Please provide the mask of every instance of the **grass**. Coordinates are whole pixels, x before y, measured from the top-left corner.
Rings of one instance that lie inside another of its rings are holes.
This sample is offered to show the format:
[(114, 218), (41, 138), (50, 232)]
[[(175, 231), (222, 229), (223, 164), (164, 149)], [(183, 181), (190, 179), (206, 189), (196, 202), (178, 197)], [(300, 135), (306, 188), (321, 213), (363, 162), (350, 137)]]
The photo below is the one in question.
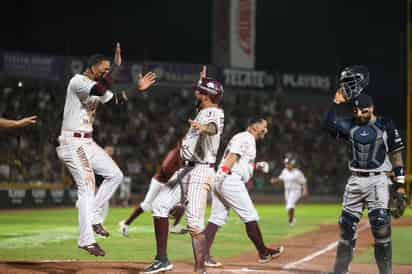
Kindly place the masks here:
[[(408, 226), (400, 226), (398, 227), (392, 227), (392, 248), (393, 252), (392, 259), (393, 264), (412, 264), (412, 257), (408, 255), (412, 253), (412, 243), (411, 228)], [(364, 252), (356, 256), (354, 261), (358, 263), (366, 263), (375, 264), (374, 251), (373, 244)], [(404, 217), (412, 217), (412, 210), (408, 209), (405, 213)]]
[[(0, 212), (0, 259), (27, 260), (97, 260), (85, 253), (77, 248), (77, 211), (73, 209), (57, 209), (53, 210), (33, 210)], [(107, 252), (107, 256), (98, 260), (135, 261), (151, 261), (155, 253), (155, 244), (151, 214), (145, 213), (131, 225), (130, 237), (124, 239), (118, 232), (118, 221), (125, 218), (131, 213), (131, 208), (111, 208), (105, 225), (112, 234), (108, 239), (96, 239)], [(290, 237), (316, 229), (321, 224), (336, 223), (340, 212), (340, 205), (330, 205), (307, 204), (299, 206), (296, 210), (297, 214), (297, 225), (291, 228), (287, 223), (287, 215), (283, 205), (258, 205), (258, 210), (260, 217), (260, 225), (266, 243), (274, 243)], [(226, 225), (218, 232), (212, 252), (214, 256), (222, 258), (236, 256), (246, 252), (254, 252), (254, 247), (247, 237), (243, 224), (232, 211)], [(168, 247), (169, 259), (192, 261), (192, 249), (189, 235), (178, 235), (170, 234)], [(396, 242), (408, 240), (405, 233), (404, 238), (394, 239), (394, 247)], [(399, 254), (410, 254), (411, 249), (405, 250)], [(403, 234), (407, 229), (399, 228)], [(394, 235), (398, 234), (396, 228)], [(409, 210), (408, 215), (412, 215)]]

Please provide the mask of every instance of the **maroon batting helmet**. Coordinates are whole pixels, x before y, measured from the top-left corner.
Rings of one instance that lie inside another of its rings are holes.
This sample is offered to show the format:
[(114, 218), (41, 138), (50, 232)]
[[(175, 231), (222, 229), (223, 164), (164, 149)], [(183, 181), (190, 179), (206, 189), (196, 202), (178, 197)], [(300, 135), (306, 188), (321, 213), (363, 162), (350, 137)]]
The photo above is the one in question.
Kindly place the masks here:
[(222, 84), (218, 81), (212, 78), (205, 77), (207, 78), (203, 78), (197, 82), (193, 89), (196, 91), (196, 90), (202, 94), (209, 95), (211, 99), (215, 104), (219, 103), (223, 95), (224, 90)]

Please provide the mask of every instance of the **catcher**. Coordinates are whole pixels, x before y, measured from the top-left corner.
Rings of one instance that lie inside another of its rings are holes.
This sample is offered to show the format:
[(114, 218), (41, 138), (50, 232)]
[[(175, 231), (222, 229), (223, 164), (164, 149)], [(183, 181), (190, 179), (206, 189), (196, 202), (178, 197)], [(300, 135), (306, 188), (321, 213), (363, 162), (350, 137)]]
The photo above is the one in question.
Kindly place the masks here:
[[(405, 178), (404, 166), (402, 155), (405, 146), (397, 129), (392, 121), (376, 115), (372, 97), (362, 93), (369, 84), (369, 72), (365, 66), (352, 66), (344, 69), (340, 75), (339, 88), (335, 95), (333, 106), (326, 116), (324, 123), (324, 127), (333, 137), (342, 139), (348, 143), (351, 150), (350, 154), (349, 167), (352, 174), (348, 180), (343, 198), (343, 209), (339, 220), (340, 232), (340, 239), (337, 249), (336, 259), (333, 273), (338, 274), (347, 273), (349, 265), (353, 257), (357, 234), (356, 230), (363, 211), (363, 206), (367, 207), (369, 220), (374, 238), (375, 258), (380, 274), (392, 274), (391, 213), (389, 204), (396, 206), (392, 213), (395, 218), (400, 217), (403, 213), (406, 203), (404, 186)], [(340, 104), (345, 104), (351, 102), (353, 107), (353, 117), (347, 118), (338, 117), (336, 110)], [(395, 174), (392, 184), (392, 193), (390, 196), (389, 187), (391, 181), (386, 173), (391, 171)]]

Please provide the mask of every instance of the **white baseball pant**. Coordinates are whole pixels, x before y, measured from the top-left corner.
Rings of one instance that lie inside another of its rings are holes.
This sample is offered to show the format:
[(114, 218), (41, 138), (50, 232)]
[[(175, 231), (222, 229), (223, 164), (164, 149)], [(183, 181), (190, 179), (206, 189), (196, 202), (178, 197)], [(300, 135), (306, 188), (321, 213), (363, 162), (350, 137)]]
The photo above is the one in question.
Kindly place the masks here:
[(212, 193), (212, 208), (211, 215), (209, 219), (209, 222), (213, 223), (220, 227), (226, 223), (229, 211), (231, 207), (244, 223), (260, 220), (256, 209), (251, 199), (244, 182), (242, 181), (241, 177), (235, 174), (232, 174), (227, 176), (223, 182), (219, 182), (214, 185)]
[(140, 207), (145, 211), (152, 210), (152, 204), (153, 202), (159, 194), (161, 190), (165, 185), (166, 184), (161, 183), (153, 177), (151, 180), (148, 191), (146, 193), (144, 200), (140, 203)]
[[(92, 224), (103, 223), (103, 217), (104, 205), (111, 197), (123, 179), (123, 174), (111, 157), (99, 146), (90, 138), (80, 138), (66, 136), (63, 134), (59, 138), (60, 145), (56, 149), (59, 158), (63, 161), (70, 172), (77, 186), (78, 190), (79, 231), (79, 246), (85, 246), (96, 242), (94, 236), (92, 228)], [(101, 175), (104, 179), (96, 194), (95, 192), (95, 173)]]
[(300, 198), (302, 194), (302, 189), (298, 188), (286, 188), (285, 191), (285, 197), (286, 209), (291, 209), (295, 208), (296, 204)]

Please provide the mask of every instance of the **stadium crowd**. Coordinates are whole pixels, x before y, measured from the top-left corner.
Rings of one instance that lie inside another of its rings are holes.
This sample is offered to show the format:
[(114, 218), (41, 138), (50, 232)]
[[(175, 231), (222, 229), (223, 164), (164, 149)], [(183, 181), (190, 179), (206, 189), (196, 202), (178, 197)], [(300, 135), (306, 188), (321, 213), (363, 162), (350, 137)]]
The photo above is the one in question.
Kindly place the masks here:
[[(343, 190), (347, 170), (340, 168), (347, 158), (345, 149), (325, 140), (328, 136), (321, 130), (321, 121), (328, 105), (323, 103), (317, 104), (307, 104), (302, 94), (300, 102), (290, 102), (286, 91), (260, 90), (238, 90), (226, 88), (224, 100), (225, 118), (225, 127), (221, 150), (226, 145), (230, 136), (244, 129), (249, 118), (256, 115), (267, 117), (270, 122), (268, 137), (258, 147), (258, 160), (269, 160), (272, 168), (272, 175), (278, 174), (283, 167), (283, 157), (287, 151), (297, 154), (299, 165), (308, 179), (310, 193), (321, 195), (325, 193), (339, 195)], [(156, 86), (148, 92), (130, 95), (127, 103), (112, 107), (100, 106), (96, 116), (94, 138), (100, 146), (112, 145), (116, 148), (115, 159), (126, 175), (132, 178), (132, 188), (134, 192), (144, 192), (157, 166), (164, 155), (183, 135), (188, 126), (187, 118), (194, 116), (195, 110), (194, 96), (189, 88), (169, 88)], [(61, 182), (64, 170), (55, 153), (56, 140), (59, 135), (66, 88), (60, 84), (52, 82), (25, 82), (18, 85), (15, 79), (1, 81), (0, 92), (0, 117), (20, 117), (33, 114), (38, 115), (38, 124), (35, 126), (1, 134), (0, 177), (0, 181), (23, 182), (33, 181), (50, 182)], [(253, 191), (263, 192), (271, 188), (268, 175), (256, 174)]]

